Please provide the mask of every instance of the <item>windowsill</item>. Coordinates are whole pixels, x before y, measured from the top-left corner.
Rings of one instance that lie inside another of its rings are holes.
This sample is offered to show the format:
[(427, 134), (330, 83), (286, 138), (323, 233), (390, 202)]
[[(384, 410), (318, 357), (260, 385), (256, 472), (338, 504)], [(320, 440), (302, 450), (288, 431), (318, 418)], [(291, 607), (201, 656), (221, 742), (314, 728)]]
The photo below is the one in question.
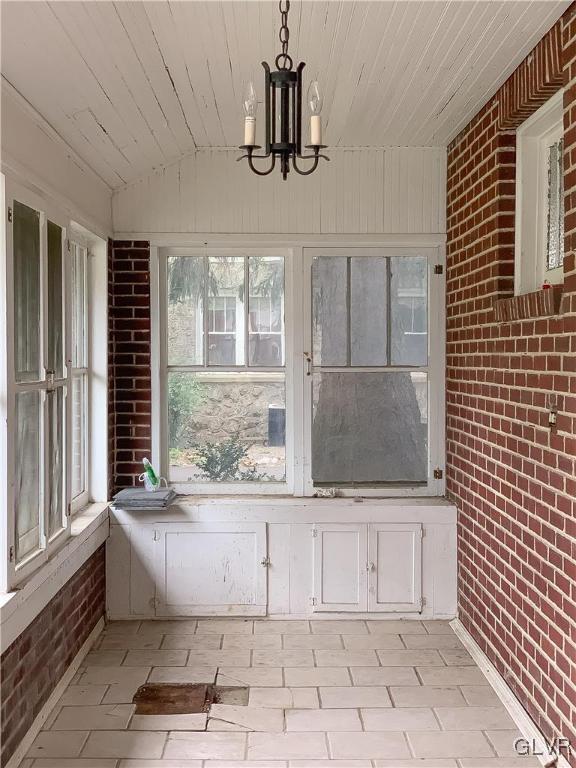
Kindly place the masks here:
[(7, 648), (50, 601), (59, 590), (108, 537), (109, 526), (108, 517), (108, 502), (90, 503), (77, 513), (71, 524), (71, 535), (47, 562), (11, 591), (0, 595), (0, 605), (1, 653)]
[(496, 321), (500, 323), (507, 323), (527, 319), (534, 319), (542, 317), (552, 316), (560, 314), (563, 292), (563, 285), (553, 285), (549, 288), (495, 301), (494, 306)]

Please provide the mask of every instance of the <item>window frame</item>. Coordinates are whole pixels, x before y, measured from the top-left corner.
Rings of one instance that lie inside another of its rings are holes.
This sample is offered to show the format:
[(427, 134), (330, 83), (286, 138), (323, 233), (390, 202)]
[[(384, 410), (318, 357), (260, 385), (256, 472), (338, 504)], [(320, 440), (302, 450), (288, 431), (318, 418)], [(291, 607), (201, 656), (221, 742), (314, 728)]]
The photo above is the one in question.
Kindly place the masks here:
[[(217, 236), (208, 244), (202, 238), (202, 244), (182, 244), (195, 240), (194, 236), (161, 236), (151, 240), (151, 331), (152, 383), (152, 460), (166, 476), (168, 463), (166, 377), (167, 363), (167, 311), (166, 272), (167, 256), (189, 254), (204, 255), (208, 252), (223, 254), (283, 255), (285, 259), (285, 309), (286, 453), (286, 483), (217, 483), (179, 484), (176, 489), (181, 493), (208, 496), (254, 495), (261, 494), (272, 497), (279, 495), (302, 497), (314, 495), (310, 472), (311, 398), (307, 398), (306, 365), (305, 353), (308, 349), (311, 330), (310, 301), (304, 297), (304, 288), (311, 295), (311, 282), (306, 289), (305, 250), (320, 248), (322, 253), (336, 247), (341, 255), (345, 248), (351, 256), (356, 248), (362, 253), (367, 248), (384, 250), (387, 255), (425, 255), (428, 259), (428, 336), (429, 354), (428, 409), (429, 417), (428, 480), (426, 485), (338, 489), (339, 495), (348, 497), (419, 497), (442, 496), (445, 491), (445, 422), (445, 237), (441, 235), (310, 236), (306, 237), (284, 235), (274, 238), (267, 236)], [(442, 470), (442, 477), (433, 477), (436, 469)], [(441, 269), (439, 273), (434, 269), (438, 264)]]
[(539, 290), (545, 281), (554, 284), (562, 284), (564, 277), (563, 265), (552, 270), (547, 270), (548, 206), (548, 149), (551, 144), (563, 138), (563, 89), (561, 89), (520, 125), (516, 133), (515, 230), (515, 249), (514, 294), (519, 295)]

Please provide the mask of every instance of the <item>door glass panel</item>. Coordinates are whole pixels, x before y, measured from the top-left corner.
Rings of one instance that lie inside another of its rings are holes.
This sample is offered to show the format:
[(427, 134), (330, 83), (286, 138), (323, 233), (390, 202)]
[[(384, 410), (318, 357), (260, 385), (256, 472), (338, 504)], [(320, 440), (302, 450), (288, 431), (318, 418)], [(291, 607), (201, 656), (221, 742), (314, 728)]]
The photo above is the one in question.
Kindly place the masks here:
[(203, 349), (204, 327), (203, 311), (205, 272), (205, 260), (201, 257), (177, 257), (168, 257), (167, 272), (167, 293), (168, 303), (167, 316), (168, 348), (168, 365), (203, 365)]
[(314, 257), (312, 268), (312, 286), (313, 357), (315, 365), (328, 366), (346, 366), (348, 361), (348, 310), (347, 283), (348, 261), (346, 257), (334, 256)]
[(333, 486), (387, 483), (425, 483), (427, 478), (427, 374), (423, 372), (316, 372), (313, 377), (312, 473), (314, 483)]
[(15, 499), (16, 521), (16, 558), (17, 564), (40, 547), (40, 421), (41, 410), (40, 403), (40, 392), (30, 391), (16, 394), (16, 435), (15, 458)]
[(284, 262), (282, 257), (249, 257), (249, 365), (271, 367), (284, 365)]
[(207, 328), (208, 340), (207, 361), (209, 365), (224, 366), (237, 366), (244, 365), (244, 297), (245, 293), (244, 276), (244, 257), (210, 257), (208, 261), (208, 285)]
[(351, 345), (351, 364), (355, 366), (381, 366), (387, 364), (387, 257), (357, 257), (350, 259), (350, 323)]
[(428, 361), (427, 314), (427, 259), (423, 257), (391, 257), (391, 281), (392, 365), (412, 365), (426, 366)]
[(71, 478), (72, 484), (72, 498), (76, 497), (86, 489), (85, 484), (86, 427), (85, 422), (86, 417), (85, 413), (86, 403), (85, 393), (86, 389), (86, 375), (73, 376), (72, 385), (72, 474)]
[(47, 273), (48, 295), (47, 330), (48, 338), (47, 361), (47, 369), (55, 373), (56, 378), (62, 378), (63, 374), (63, 280), (62, 257), (62, 228), (52, 222), (48, 221), (47, 228)]
[(76, 368), (82, 368), (87, 366), (86, 353), (86, 317), (87, 313), (86, 298), (86, 266), (87, 253), (85, 248), (73, 243), (72, 274), (72, 366)]
[(20, 382), (40, 380), (40, 309), (41, 305), (40, 264), (40, 213), (14, 200), (13, 214), (14, 307), (15, 359), (16, 380)]
[(63, 528), (64, 512), (64, 426), (63, 422), (64, 414), (64, 387), (59, 387), (52, 391), (48, 391), (46, 396), (47, 416), (47, 432), (46, 436), (47, 450), (47, 476), (48, 486), (47, 490), (49, 538)]

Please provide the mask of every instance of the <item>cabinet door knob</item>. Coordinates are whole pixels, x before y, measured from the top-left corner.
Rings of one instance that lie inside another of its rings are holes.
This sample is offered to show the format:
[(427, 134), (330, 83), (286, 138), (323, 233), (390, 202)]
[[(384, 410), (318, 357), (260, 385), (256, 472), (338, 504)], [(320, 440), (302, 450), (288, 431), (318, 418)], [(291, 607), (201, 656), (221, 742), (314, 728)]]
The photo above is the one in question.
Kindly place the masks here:
[(264, 567), (270, 567), (271, 563), (270, 558), (267, 556), (261, 560), (261, 565)]
[(370, 572), (375, 572), (376, 570), (376, 565), (372, 562), (371, 562), (367, 564), (367, 570)]

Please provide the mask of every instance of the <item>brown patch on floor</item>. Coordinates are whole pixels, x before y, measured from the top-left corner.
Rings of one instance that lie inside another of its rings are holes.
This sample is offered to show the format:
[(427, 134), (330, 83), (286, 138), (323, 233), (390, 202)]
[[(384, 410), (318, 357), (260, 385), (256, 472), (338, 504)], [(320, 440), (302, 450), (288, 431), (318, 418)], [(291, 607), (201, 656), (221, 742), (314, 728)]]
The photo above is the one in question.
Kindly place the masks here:
[(137, 690), (133, 698), (133, 702), (136, 706), (135, 714), (148, 715), (169, 715), (199, 713), (208, 712), (212, 703), (221, 703), (247, 706), (249, 691), (248, 687), (228, 687), (205, 684), (196, 684), (150, 683), (142, 686)]

